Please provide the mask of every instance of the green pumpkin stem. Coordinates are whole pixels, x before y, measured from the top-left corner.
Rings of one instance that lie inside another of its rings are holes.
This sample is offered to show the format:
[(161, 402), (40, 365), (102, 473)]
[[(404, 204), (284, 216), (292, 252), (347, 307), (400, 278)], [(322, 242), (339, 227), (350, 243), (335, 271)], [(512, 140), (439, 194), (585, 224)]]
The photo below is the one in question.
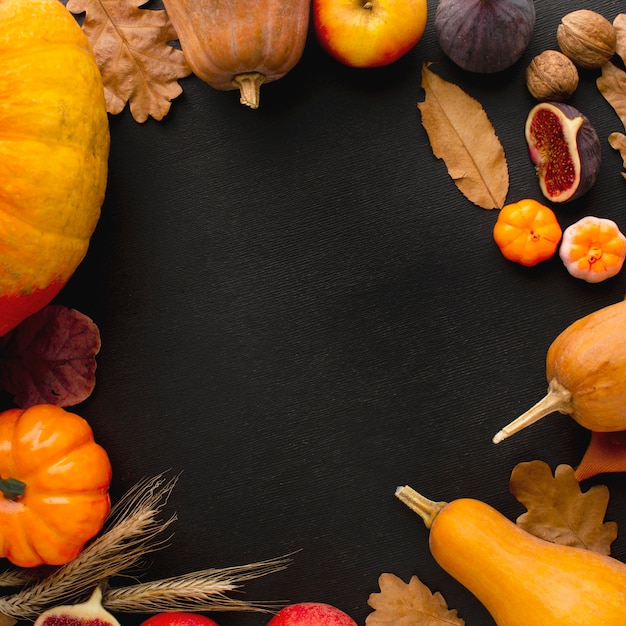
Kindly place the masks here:
[(14, 478), (9, 478), (5, 479), (0, 477), (0, 491), (4, 497), (15, 502), (20, 497), (24, 495), (26, 483)]

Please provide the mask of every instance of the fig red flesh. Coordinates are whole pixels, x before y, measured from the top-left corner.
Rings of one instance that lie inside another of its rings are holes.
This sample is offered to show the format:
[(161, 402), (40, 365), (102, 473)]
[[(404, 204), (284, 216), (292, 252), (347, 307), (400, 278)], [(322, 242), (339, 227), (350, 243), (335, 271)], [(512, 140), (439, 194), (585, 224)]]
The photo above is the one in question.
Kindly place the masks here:
[(531, 160), (535, 165), (541, 190), (545, 197), (554, 202), (566, 202), (579, 197), (585, 193), (595, 184), (601, 161), (601, 148), (598, 135), (588, 118), (572, 106), (554, 102), (547, 102), (536, 105), (529, 113), (526, 124), (525, 133)]

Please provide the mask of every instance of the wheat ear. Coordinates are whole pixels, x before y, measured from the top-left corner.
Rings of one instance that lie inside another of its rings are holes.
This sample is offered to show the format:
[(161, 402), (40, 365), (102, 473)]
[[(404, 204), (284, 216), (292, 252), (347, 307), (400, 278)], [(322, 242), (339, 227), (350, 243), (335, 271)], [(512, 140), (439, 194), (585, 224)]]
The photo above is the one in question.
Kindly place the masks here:
[(85, 592), (89, 592), (100, 583), (121, 572), (137, 565), (147, 554), (163, 547), (168, 539), (159, 537), (176, 519), (175, 514), (165, 520), (159, 520), (158, 516), (165, 504), (178, 478), (166, 479), (163, 474), (139, 482), (113, 507), (103, 531), (73, 560), (15, 594), (0, 596), (0, 614), (18, 619), (33, 619), (46, 609), (62, 602), (70, 602), (81, 597)]

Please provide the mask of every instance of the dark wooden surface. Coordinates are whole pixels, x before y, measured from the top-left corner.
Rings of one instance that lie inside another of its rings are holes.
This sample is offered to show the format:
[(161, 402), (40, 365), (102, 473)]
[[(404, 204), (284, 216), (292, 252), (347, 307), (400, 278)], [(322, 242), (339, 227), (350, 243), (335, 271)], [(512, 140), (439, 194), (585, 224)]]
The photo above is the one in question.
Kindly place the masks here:
[[(430, 1), (427, 31), (417, 47), (392, 67), (354, 71), (325, 56), (311, 35), (299, 66), (280, 81), (263, 87), (259, 111), (240, 106), (236, 92), (217, 92), (193, 76), (181, 81), (185, 90), (163, 122), (135, 123), (127, 110), (111, 119), (112, 146), (107, 197), (88, 257), (57, 300), (92, 316), (103, 334), (95, 393), (76, 410), (88, 418), (114, 465), (113, 496), (117, 497), (142, 478), (168, 470), (181, 476), (165, 511), (179, 513), (170, 547), (152, 556), (145, 580), (196, 569), (237, 565), (298, 551), (288, 570), (245, 584), (242, 597), (255, 600), (320, 601), (337, 605), (363, 625), (379, 574), (417, 575), (434, 591), (440, 591), (469, 626), (487, 626), (494, 623), (478, 601), (433, 563), (424, 524), (393, 496), (396, 485), (408, 483), (437, 501), (467, 496), (483, 499), (513, 519), (524, 509), (508, 492), (509, 474), (518, 462), (535, 460), (576, 466), (586, 446), (589, 433), (558, 413), (496, 447), (490, 440), (497, 430), (540, 398), (545, 392), (544, 354), (553, 338), (574, 319), (625, 297), (626, 274), (594, 286), (569, 277), (558, 257), (530, 270), (504, 261), (490, 235), (498, 213), (475, 207), (461, 195), (430, 148), (416, 104), (423, 99), (419, 76), (424, 62), (445, 79), (453, 81), (482, 103), (505, 148), (510, 172), (509, 201), (541, 197), (522, 131), (533, 102), (524, 85), (524, 69), (534, 54), (556, 46), (555, 32), (561, 16), (576, 8), (593, 8), (612, 20), (624, 8), (618, 0), (537, 1), (537, 24), (532, 41), (521, 62), (500, 75), (478, 76), (461, 71), (444, 58), (434, 36), (435, 3)], [(595, 85), (596, 72), (585, 72), (571, 103), (591, 118), (602, 140), (603, 162), (597, 186), (579, 201), (556, 208), (563, 227), (588, 214), (609, 217), (626, 229), (621, 159), (606, 142), (609, 133), (624, 128)], [(607, 518), (626, 525), (626, 483), (620, 474), (590, 480), (610, 485), (611, 499)], [(269, 618), (258, 614), (215, 614), (222, 626), (262, 626)], [(626, 559), (626, 535), (619, 533), (613, 555)], [(130, 624), (144, 616), (123, 617)]]

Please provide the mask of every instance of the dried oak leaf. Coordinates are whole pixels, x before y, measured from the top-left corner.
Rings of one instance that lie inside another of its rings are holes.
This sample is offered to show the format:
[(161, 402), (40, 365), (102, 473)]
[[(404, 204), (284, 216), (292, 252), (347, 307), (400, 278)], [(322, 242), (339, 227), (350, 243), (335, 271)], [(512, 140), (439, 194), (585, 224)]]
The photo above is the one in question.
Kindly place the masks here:
[(434, 154), (445, 162), (449, 174), (459, 189), (470, 201), (485, 209), (503, 208), (509, 188), (509, 174), (504, 150), (489, 119), (480, 103), (454, 84), (444, 80), (428, 69), (428, 63), (422, 69), (422, 87), (425, 92), (425, 100), (417, 104)]
[[(608, 141), (610, 146), (615, 150), (619, 152), (623, 162), (623, 167), (625, 171), (626, 169), (626, 135), (618, 132), (614, 132), (609, 134)], [(626, 178), (626, 171), (621, 172), (622, 177)]]
[(604, 554), (610, 554), (610, 546), (617, 536), (617, 524), (613, 522), (603, 522), (609, 498), (608, 488), (603, 485), (595, 485), (583, 494), (575, 477), (573, 468), (567, 465), (559, 465), (553, 476), (549, 466), (540, 460), (518, 464), (513, 470), (510, 480), (510, 490), (516, 499), (526, 506), (527, 512), (517, 518), (516, 523), (529, 533), (554, 543), (579, 547)]
[(76, 405), (90, 396), (95, 386), (96, 357), (101, 345), (99, 330), (90, 318), (75, 310), (59, 305), (50, 305), (28, 318), (12, 331), (0, 338), (0, 388), (12, 394), (16, 405), (24, 409), (39, 403), (47, 403), (65, 407)]
[(611, 62), (607, 62), (602, 68), (601, 75), (596, 79), (596, 84), (600, 92), (603, 96), (616, 112), (624, 127), (626, 127), (626, 73)]
[(384, 573), (378, 578), (380, 592), (369, 594), (368, 605), (375, 610), (368, 615), (365, 622), (366, 626), (461, 626), (465, 624), (464, 620), (458, 617), (456, 610), (450, 610), (442, 595), (438, 592), (433, 594), (416, 576), (411, 577), (409, 583), (405, 583), (398, 577), (389, 573)]
[(138, 122), (145, 122), (150, 116), (159, 121), (169, 112), (172, 100), (183, 92), (178, 80), (192, 73), (181, 51), (169, 44), (178, 38), (165, 10), (155, 10), (141, 9), (147, 0), (68, 0), (66, 5), (69, 11), (76, 15), (85, 14), (82, 26), (93, 48), (103, 79), (107, 111), (112, 114), (120, 114), (128, 101), (132, 116)]
[(626, 63), (626, 14), (622, 13), (615, 16), (613, 23), (616, 33), (616, 52)]

